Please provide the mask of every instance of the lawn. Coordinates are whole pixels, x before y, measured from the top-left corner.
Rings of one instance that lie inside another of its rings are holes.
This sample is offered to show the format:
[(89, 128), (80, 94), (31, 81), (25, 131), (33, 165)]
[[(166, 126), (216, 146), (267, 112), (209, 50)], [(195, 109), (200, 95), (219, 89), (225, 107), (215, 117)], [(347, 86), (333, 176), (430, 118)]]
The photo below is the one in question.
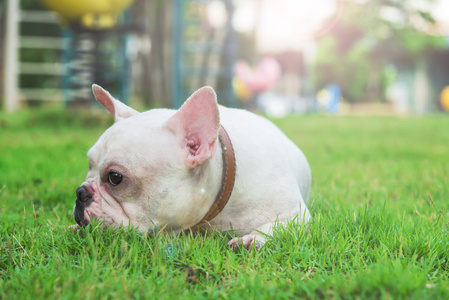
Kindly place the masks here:
[(314, 221), (301, 229), (295, 222), (284, 228), (277, 228), (275, 234), (260, 251), (231, 250), (226, 247), (230, 234), (217, 232), (204, 236), (186, 234), (179, 236), (141, 236), (133, 230), (103, 231), (91, 226), (78, 235), (66, 228), (74, 223), (72, 212), (76, 189), (86, 176), (88, 165), (85, 153), (111, 122), (105, 113), (65, 112), (54, 110), (26, 111), (10, 115), (0, 112), (0, 299), (113, 299), (136, 298), (152, 299), (205, 298), (254, 299), (288, 298), (325, 299), (330, 298), (449, 299), (449, 116), (415, 117), (360, 117), (294, 116), (273, 120), (304, 151), (311, 165), (313, 176), (312, 196), (309, 205)]

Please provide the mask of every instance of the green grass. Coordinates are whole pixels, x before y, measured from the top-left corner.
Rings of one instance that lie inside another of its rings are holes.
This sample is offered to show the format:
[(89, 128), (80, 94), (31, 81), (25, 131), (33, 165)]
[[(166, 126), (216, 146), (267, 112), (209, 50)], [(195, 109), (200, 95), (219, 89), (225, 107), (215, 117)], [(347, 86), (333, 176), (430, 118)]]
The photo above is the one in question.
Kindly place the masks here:
[(294, 222), (285, 228), (277, 228), (275, 234), (260, 251), (231, 251), (226, 246), (229, 235), (218, 232), (203, 236), (190, 235), (149, 237), (140, 235), (134, 231), (103, 231), (91, 226), (78, 235), (66, 228), (74, 222), (72, 215), (76, 187), (83, 181), (88, 167), (86, 152), (111, 121), (102, 114), (52, 111), (27, 111), (12, 115), (0, 114), (0, 299), (113, 299), (136, 298), (157, 299), (198, 298), (263, 299), (271, 298), (444, 299), (449, 298), (449, 153), (449, 118), (445, 116), (418, 118), (297, 116), (274, 120), (289, 137), (302, 148), (309, 160), (313, 174), (312, 200), (309, 204), (313, 219), (310, 225), (301, 229)]

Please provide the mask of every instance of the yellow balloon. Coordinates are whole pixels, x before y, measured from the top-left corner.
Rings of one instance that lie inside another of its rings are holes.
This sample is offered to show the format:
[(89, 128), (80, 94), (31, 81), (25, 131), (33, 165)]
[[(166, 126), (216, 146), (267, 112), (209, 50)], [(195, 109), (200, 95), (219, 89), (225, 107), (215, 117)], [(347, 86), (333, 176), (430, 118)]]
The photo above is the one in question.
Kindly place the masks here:
[(237, 78), (234, 78), (233, 81), (233, 88), (236, 95), (238, 99), (245, 101), (246, 101), (250, 100), (253, 95), (252, 96), (252, 92), (248, 86), (241, 80)]
[(442, 106), (445, 111), (449, 111), (449, 86), (446, 86), (442, 91), (440, 97), (440, 101)]

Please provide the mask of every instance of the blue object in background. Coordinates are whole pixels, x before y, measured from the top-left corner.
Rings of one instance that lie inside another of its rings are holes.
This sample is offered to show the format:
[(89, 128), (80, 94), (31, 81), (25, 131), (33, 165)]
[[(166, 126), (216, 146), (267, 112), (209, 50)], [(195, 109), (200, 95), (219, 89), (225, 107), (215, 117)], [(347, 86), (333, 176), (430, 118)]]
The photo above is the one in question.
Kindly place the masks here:
[(340, 100), (341, 95), (341, 91), (340, 87), (336, 84), (329, 84), (327, 88), (328, 91), (330, 96), (330, 100), (327, 108), (327, 112), (331, 114), (336, 114), (338, 113)]

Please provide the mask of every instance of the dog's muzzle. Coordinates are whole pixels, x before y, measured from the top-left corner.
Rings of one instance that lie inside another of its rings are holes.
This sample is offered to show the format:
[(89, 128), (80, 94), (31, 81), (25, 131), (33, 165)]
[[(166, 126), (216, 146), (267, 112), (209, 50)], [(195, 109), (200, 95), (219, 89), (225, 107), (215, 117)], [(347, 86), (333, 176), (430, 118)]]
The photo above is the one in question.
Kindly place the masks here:
[(76, 193), (77, 197), (75, 206), (74, 211), (74, 216), (75, 220), (79, 226), (85, 226), (88, 224), (87, 223), (84, 218), (84, 211), (87, 205), (88, 206), (93, 200), (92, 195), (89, 191), (87, 187), (83, 185), (77, 188)]

